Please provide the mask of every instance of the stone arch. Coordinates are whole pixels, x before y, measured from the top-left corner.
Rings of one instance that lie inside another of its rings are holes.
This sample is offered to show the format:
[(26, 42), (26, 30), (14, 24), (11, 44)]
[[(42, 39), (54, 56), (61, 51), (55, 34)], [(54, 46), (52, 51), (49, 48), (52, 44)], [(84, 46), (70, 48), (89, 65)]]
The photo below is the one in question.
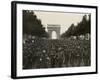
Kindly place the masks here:
[(52, 32), (55, 31), (57, 35), (57, 39), (61, 38), (60, 37), (60, 25), (56, 25), (50, 24), (47, 26), (49, 37), (51, 40), (52, 38)]

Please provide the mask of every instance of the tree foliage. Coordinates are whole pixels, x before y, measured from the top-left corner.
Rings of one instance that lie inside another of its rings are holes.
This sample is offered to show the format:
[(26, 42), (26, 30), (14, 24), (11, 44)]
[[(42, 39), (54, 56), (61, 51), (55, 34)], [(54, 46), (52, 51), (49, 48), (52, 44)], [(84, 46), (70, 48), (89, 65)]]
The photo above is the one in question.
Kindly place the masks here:
[(39, 37), (48, 37), (48, 35), (46, 31), (45, 30), (45, 29), (41, 23), (41, 20), (39, 19), (37, 19), (37, 17), (34, 13), (33, 11), (25, 10), (23, 10), (23, 34), (36, 36)]
[(66, 32), (62, 34), (61, 37), (68, 37), (72, 36), (85, 35), (87, 33), (91, 34), (91, 15), (87, 15), (89, 16), (89, 18), (88, 20), (86, 15), (84, 15), (81, 22), (78, 23), (76, 27), (74, 24), (70, 24), (72, 25), (67, 29), (69, 30), (65, 31)]

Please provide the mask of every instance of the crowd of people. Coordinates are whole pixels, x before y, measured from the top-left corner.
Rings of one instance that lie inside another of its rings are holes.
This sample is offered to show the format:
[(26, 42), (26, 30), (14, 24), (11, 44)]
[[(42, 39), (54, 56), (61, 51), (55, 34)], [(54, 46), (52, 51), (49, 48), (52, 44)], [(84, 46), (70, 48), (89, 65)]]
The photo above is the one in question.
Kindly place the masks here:
[(91, 57), (90, 40), (80, 40), (72, 39), (74, 40), (70, 39), (58, 39), (60, 40), (56, 39), (55, 40), (49, 39), (35, 38), (33, 39), (27, 39), (23, 45), (23, 69), (33, 69), (46, 68), (50, 68), (67, 67), (75, 67), (86, 66), (90, 66), (91, 64)]

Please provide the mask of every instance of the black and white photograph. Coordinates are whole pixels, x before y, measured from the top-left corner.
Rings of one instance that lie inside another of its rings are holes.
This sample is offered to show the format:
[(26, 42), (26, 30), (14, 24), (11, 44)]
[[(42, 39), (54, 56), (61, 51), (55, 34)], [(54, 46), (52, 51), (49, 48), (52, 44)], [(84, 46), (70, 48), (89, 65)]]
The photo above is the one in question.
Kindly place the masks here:
[(27, 10), (23, 10), (23, 69), (29, 69), (46, 68), (50, 68), (73, 67), (90, 66), (91, 64), (91, 30), (90, 32), (91, 26), (91, 14), (85, 13), (73, 13), (53, 12), (39, 11)]
[(13, 48), (12, 57), (13, 61), (12, 70), (12, 74), (14, 78), (21, 77), (39, 77), (44, 76), (64, 75), (83, 74), (87, 74), (96, 73), (97, 71), (97, 63), (96, 58), (97, 60), (97, 45), (96, 47), (97, 41), (96, 43), (97, 36), (96, 32), (97, 26), (97, 13), (96, 15), (97, 7), (95, 6), (88, 6), (74, 5), (54, 4), (44, 3), (20, 2), (14, 1), (16, 2), (12, 2), (12, 7), (13, 5), (12, 12), (13, 16), (12, 20), (13, 40), (13, 44), (17, 44), (12, 46), (17, 48)]

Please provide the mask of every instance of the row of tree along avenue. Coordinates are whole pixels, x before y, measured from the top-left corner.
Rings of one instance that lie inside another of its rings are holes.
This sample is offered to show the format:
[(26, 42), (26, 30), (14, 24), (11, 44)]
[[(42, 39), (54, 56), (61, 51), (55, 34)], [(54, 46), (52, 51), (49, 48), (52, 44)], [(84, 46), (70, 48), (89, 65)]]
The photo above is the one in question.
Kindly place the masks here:
[(48, 37), (48, 35), (46, 31), (45, 30), (45, 29), (41, 23), (41, 20), (37, 18), (37, 17), (34, 13), (33, 11), (27, 10), (23, 10), (23, 35), (30, 35), (38, 37)]
[(91, 34), (91, 30), (90, 32), (91, 28), (91, 15), (88, 15), (89, 19), (87, 19), (87, 15), (84, 15), (82, 21), (77, 24), (76, 26), (73, 24), (71, 24), (71, 25), (66, 32), (61, 35), (63, 39), (65, 37), (75, 36), (84, 35), (88, 33)]

